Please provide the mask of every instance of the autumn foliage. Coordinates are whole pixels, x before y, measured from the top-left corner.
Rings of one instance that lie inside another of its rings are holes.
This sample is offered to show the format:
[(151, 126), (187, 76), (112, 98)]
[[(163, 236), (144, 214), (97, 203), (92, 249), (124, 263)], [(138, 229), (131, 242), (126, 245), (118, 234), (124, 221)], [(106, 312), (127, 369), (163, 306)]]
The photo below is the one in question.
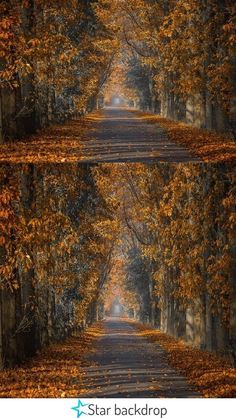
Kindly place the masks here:
[[(233, 250), (231, 245), (235, 220), (233, 197), (235, 186), (230, 166), (221, 172), (219, 166), (210, 166), (197, 164), (187, 165), (178, 164), (171, 166), (165, 164), (149, 165), (141, 164), (129, 165), (117, 164), (111, 166), (107, 164), (96, 170), (97, 180), (107, 202), (112, 203), (117, 210), (115, 216), (119, 217), (122, 227), (121, 249), (128, 253), (131, 249), (136, 247), (141, 253), (141, 257), (146, 263), (156, 300), (162, 308), (169, 303), (167, 298), (172, 298), (184, 308), (193, 307), (198, 299), (204, 304), (203, 298), (206, 293), (209, 295), (214, 313), (219, 315), (222, 321), (228, 323), (229, 319), (229, 308), (234, 296), (234, 287), (232, 279), (233, 259)], [(110, 187), (111, 180), (113, 185), (111, 191)], [(205, 180), (208, 172), (209, 180)], [(202, 307), (197, 307), (200, 313)]]
[[(126, 69), (125, 85), (127, 90), (127, 98), (136, 106), (159, 113), (163, 116), (181, 120), (185, 120), (199, 127), (207, 127), (220, 130), (225, 130), (224, 119), (228, 119), (228, 129), (234, 132), (233, 121), (235, 117), (232, 102), (235, 92), (235, 79), (234, 75), (235, 57), (235, 5), (233, 1), (225, 2), (220, 2), (212, 0), (201, 2), (190, 0), (159, 2), (143, 0), (119, 1), (109, 2), (102, 0), (98, 2), (99, 18), (107, 28), (112, 29), (114, 37), (118, 37), (121, 47), (118, 63), (122, 62), (122, 66)], [(117, 83), (111, 78), (111, 90)], [(117, 18), (109, 19), (109, 11)], [(114, 74), (118, 71), (115, 66)]]
[(149, 0), (132, 0), (128, 3), (122, 0), (66, 1), (22, 0), (9, 2), (3, 1), (0, 7), (0, 44), (1, 48), (0, 65), (0, 83), (2, 91), (1, 116), (3, 127), (1, 131), (1, 143), (9, 137), (21, 137), (56, 121), (61, 121), (84, 113), (111, 101), (112, 97), (119, 96), (127, 104), (158, 113), (165, 117), (186, 121), (197, 126), (222, 131), (226, 130), (234, 136), (234, 114), (233, 101), (235, 85), (234, 69), (235, 61), (235, 5), (233, 1), (220, 2), (213, 0), (199, 2), (192, 0), (154, 2)]
[[(63, 331), (63, 319), (66, 314), (66, 330), (71, 331), (75, 327), (82, 327), (98, 316), (98, 305), (107, 307), (118, 294), (127, 311), (146, 321), (156, 321), (161, 328), (178, 335), (182, 333), (199, 345), (208, 346), (208, 337), (204, 330), (204, 323), (214, 317), (214, 325), (225, 335), (223, 346), (220, 336), (215, 348), (234, 354), (229, 337), (233, 323), (233, 307), (235, 292), (233, 277), (234, 255), (232, 245), (235, 223), (234, 203), (235, 181), (231, 165), (215, 165), (194, 164), (188, 165), (102, 164), (98, 166), (53, 165), (16, 165), (14, 171), (8, 166), (1, 166), (1, 288), (13, 298), (16, 308), (19, 295), (24, 299), (24, 306), (11, 326), (20, 332), (25, 322), (29, 327), (45, 321), (43, 311), (47, 309), (41, 301), (49, 299), (52, 318), (47, 325), (52, 336)], [(56, 332), (53, 324), (58, 316), (60, 326)], [(192, 332), (188, 328), (189, 316), (194, 323)], [(177, 315), (170, 325), (169, 320), (172, 314)], [(217, 331), (212, 324), (212, 333)], [(171, 305), (174, 312), (168, 310)], [(58, 312), (65, 309), (64, 314)]]

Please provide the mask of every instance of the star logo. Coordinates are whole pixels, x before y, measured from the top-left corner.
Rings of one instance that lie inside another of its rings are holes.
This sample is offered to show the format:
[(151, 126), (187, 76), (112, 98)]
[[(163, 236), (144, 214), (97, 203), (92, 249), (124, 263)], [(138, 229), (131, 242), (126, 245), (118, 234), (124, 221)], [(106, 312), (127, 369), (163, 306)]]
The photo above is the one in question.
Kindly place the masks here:
[(84, 404), (79, 400), (78, 399), (78, 405), (76, 407), (70, 408), (73, 410), (77, 412), (77, 418), (80, 418), (82, 414), (83, 415), (87, 415), (88, 414), (80, 409), (83, 408), (89, 405), (90, 404)]

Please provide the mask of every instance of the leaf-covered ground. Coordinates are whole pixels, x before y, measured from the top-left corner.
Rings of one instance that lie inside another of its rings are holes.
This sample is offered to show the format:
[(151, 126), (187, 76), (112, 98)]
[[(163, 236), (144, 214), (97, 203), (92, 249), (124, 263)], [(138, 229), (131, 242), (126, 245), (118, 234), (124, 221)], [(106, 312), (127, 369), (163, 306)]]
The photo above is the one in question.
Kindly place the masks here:
[(212, 353), (195, 348), (188, 345), (183, 341), (170, 336), (150, 327), (144, 326), (138, 323), (137, 327), (141, 336), (145, 337), (152, 342), (156, 343), (166, 350), (170, 364), (184, 375), (185, 375), (190, 384), (194, 385), (197, 390), (201, 393), (203, 397), (218, 398), (230, 398), (236, 396), (236, 369), (227, 361)]
[(156, 124), (162, 127), (166, 132), (170, 140), (174, 141), (175, 143), (180, 144), (192, 152), (192, 154), (199, 157), (203, 161), (207, 163), (228, 162), (235, 160), (236, 156), (236, 141), (231, 138), (230, 135), (219, 134), (212, 131), (191, 126), (184, 123), (161, 117), (160, 116), (148, 113), (138, 112), (140, 116), (147, 122)]
[(81, 362), (87, 352), (92, 351), (93, 341), (96, 335), (96, 329), (92, 326), (88, 331), (83, 333), (77, 337), (70, 337), (64, 342), (50, 345), (49, 347), (44, 348), (41, 352), (31, 359), (25, 362), (22, 366), (6, 370), (0, 372), (0, 398), (52, 398), (77, 397), (79, 391), (82, 395), (86, 393), (86, 389), (83, 388), (81, 366)]
[(20, 140), (16, 142), (11, 142), (0, 145), (0, 162), (8, 163), (63, 163), (68, 162), (72, 163), (77, 161), (81, 158), (82, 152), (82, 142), (81, 142), (89, 128), (89, 122), (85, 119), (81, 118), (76, 121), (70, 121), (62, 125), (58, 125), (47, 128), (34, 135), (30, 138), (24, 140)]

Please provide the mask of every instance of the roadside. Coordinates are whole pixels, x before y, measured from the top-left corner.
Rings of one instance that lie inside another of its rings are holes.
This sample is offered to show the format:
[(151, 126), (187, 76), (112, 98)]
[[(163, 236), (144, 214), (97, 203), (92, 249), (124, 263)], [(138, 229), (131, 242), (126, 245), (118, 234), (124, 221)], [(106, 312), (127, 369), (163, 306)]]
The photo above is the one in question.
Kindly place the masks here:
[(164, 129), (167, 134), (169, 139), (174, 142), (183, 146), (187, 149), (194, 155), (200, 158), (205, 163), (230, 162), (236, 159), (236, 141), (225, 134), (221, 134), (211, 131), (194, 127), (182, 122), (180, 122), (162, 117), (158, 115), (137, 111), (133, 111), (137, 113), (145, 122), (159, 125)]
[(86, 331), (81, 333), (78, 337), (71, 337), (64, 341), (59, 343), (55, 343), (43, 349), (35, 356), (31, 359), (26, 360), (22, 365), (13, 369), (7, 369), (0, 372), (0, 398), (62, 398), (77, 397), (79, 391), (85, 395), (86, 391), (83, 387), (82, 382), (81, 364), (84, 360), (85, 353), (93, 351), (93, 343), (96, 333), (96, 327), (92, 326)]
[(226, 360), (213, 353), (201, 350), (190, 346), (185, 342), (179, 339), (177, 339), (146, 325), (136, 324), (136, 327), (140, 335), (155, 343), (159, 346), (166, 350), (168, 359), (171, 365), (185, 376), (190, 384), (194, 386), (202, 395), (203, 397), (210, 398), (230, 398), (236, 396), (236, 370), (229, 361)]

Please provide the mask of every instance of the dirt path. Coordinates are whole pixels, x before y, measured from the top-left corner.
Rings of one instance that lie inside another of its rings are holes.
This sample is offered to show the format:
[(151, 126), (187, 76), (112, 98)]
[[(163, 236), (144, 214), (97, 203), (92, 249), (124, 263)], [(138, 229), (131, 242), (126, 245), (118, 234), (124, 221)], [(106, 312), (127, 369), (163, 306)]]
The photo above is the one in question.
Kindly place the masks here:
[(110, 162), (137, 162), (141, 161), (148, 162), (154, 161), (171, 162), (200, 162), (201, 160), (197, 157), (192, 156), (184, 147), (169, 140), (167, 135), (161, 127), (156, 124), (149, 124), (139, 117), (137, 113), (129, 111), (125, 109), (113, 108), (108, 108), (103, 110), (101, 117), (92, 121), (92, 128), (88, 136), (83, 142), (83, 161)]
[(139, 336), (132, 322), (124, 320), (117, 320), (111, 319), (103, 322), (104, 333), (95, 340), (95, 351), (86, 357), (87, 366), (82, 368), (83, 376), (82, 380), (83, 384), (86, 389), (86, 397), (179, 397), (199, 397), (200, 395), (190, 388), (185, 379), (169, 365), (166, 358), (165, 351), (156, 344), (148, 342), (145, 338)]

